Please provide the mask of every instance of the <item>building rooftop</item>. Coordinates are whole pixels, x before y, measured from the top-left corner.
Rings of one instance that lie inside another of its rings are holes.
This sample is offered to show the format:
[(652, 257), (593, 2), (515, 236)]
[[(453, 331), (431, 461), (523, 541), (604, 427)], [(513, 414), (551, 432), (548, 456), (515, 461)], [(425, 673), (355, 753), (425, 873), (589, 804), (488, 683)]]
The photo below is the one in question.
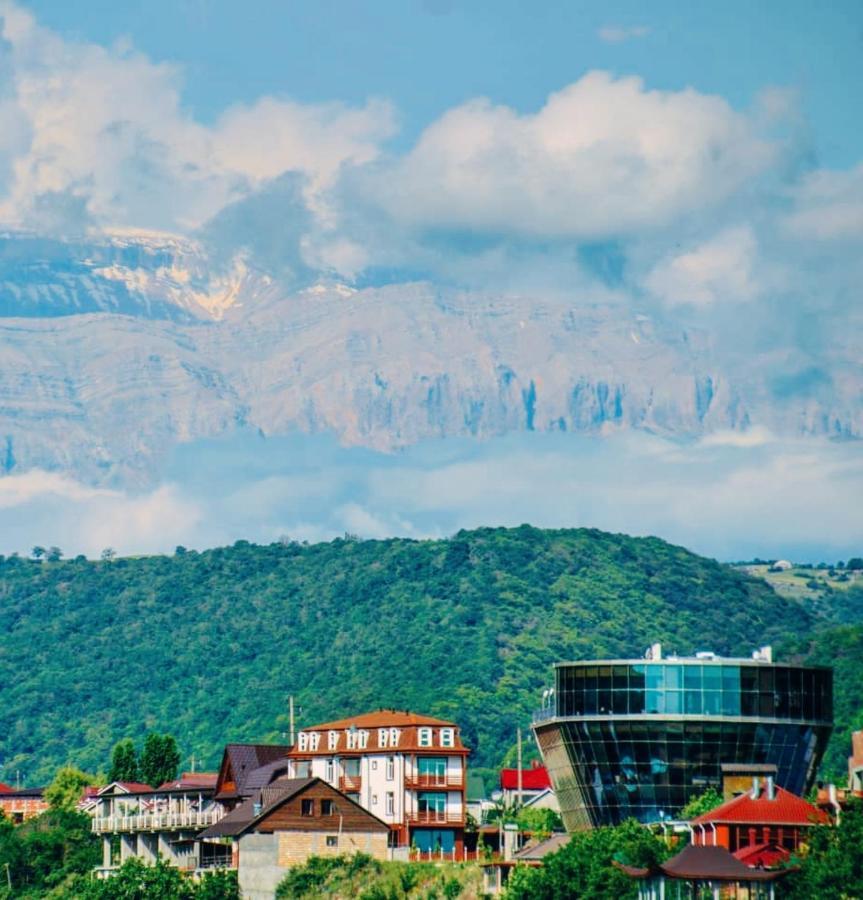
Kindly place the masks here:
[(807, 826), (821, 824), (829, 824), (830, 820), (827, 814), (805, 800), (779, 786), (774, 786), (772, 799), (768, 789), (759, 789), (757, 798), (751, 790), (727, 801), (710, 811), (692, 819), (691, 824), (695, 825), (720, 824), (749, 824)]
[[(544, 766), (539, 765), (526, 769), (522, 769), (522, 790), (543, 790), (551, 787), (550, 781), (547, 770)], [(505, 790), (518, 790), (518, 768), (505, 768), (500, 770), (500, 787)]]
[(360, 728), (369, 728), (427, 726), (452, 727), (457, 729), (456, 723), (429, 716), (423, 715), (406, 710), (382, 709), (376, 711), (312, 726), (299, 730), (304, 731), (338, 730), (347, 729), (353, 726)]

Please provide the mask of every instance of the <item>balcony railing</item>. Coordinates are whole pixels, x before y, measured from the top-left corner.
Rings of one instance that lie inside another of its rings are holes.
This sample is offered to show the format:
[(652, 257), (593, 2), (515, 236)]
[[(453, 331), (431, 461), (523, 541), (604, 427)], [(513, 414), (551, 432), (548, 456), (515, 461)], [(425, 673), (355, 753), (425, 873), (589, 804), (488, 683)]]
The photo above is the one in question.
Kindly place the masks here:
[(362, 785), (362, 780), (361, 776), (352, 776), (344, 775), (339, 778), (339, 788), (342, 792), (351, 793), (360, 792)]
[(407, 823), (411, 825), (444, 824), (464, 824), (464, 813), (461, 811), (445, 811), (425, 810), (427, 811), (409, 812), (406, 816)]
[(99, 833), (158, 831), (177, 829), (190, 829), (207, 827), (220, 820), (224, 816), (224, 812), (220, 807), (207, 810), (176, 813), (165, 812), (124, 816), (95, 816), (92, 822), (92, 832)]
[(437, 788), (462, 789), (464, 786), (464, 778), (461, 773), (449, 774), (407, 773), (405, 776), (405, 786), (408, 788)]

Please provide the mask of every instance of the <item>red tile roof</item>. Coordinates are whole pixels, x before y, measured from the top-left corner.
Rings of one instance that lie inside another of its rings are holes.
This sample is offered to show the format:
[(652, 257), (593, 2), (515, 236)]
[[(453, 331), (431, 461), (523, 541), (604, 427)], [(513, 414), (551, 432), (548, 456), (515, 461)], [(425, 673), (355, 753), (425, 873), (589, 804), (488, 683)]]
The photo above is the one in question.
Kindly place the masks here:
[(714, 823), (737, 824), (790, 825), (806, 825), (829, 824), (830, 820), (827, 814), (803, 799), (776, 785), (774, 799), (769, 799), (766, 790), (760, 790), (758, 798), (753, 798), (751, 790), (731, 799), (714, 809), (693, 819), (692, 824), (696, 825)]
[(774, 868), (789, 860), (790, 852), (784, 848), (771, 843), (762, 843), (744, 847), (733, 853), (734, 857), (748, 866), (764, 868)]
[[(527, 790), (543, 790), (552, 786), (545, 766), (537, 766), (532, 768), (522, 770), (522, 789)], [(518, 790), (518, 768), (503, 768), (500, 773), (500, 785), (503, 790)]]
[(7, 793), (13, 791), (12, 787), (4, 783), (0, 783), (0, 793)]

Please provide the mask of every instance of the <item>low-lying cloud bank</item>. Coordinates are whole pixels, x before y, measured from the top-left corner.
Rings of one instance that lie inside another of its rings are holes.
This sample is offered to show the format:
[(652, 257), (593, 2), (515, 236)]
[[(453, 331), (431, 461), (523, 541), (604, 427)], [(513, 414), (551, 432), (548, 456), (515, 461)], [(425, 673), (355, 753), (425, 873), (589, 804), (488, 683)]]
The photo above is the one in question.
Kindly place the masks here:
[(764, 431), (748, 435), (715, 435), (701, 443), (679, 444), (635, 434), (603, 439), (557, 435), (510, 436), (480, 444), (456, 439), (419, 445), (395, 456), (341, 447), (327, 437), (244, 438), (186, 446), (177, 453), (164, 484), (143, 495), (89, 488), (52, 473), (32, 472), (0, 479), (0, 550), (27, 553), (33, 545), (62, 547), (67, 556), (79, 553), (96, 556), (107, 546), (124, 555), (173, 551), (177, 545), (200, 549), (241, 539), (267, 543), (284, 537), (315, 542), (351, 532), (365, 538), (442, 536), (481, 525), (587, 526), (639, 535), (653, 534), (704, 554), (727, 560), (780, 556), (805, 561), (831, 561), (860, 553), (863, 543), (863, 459), (856, 444), (821, 441), (777, 441)]

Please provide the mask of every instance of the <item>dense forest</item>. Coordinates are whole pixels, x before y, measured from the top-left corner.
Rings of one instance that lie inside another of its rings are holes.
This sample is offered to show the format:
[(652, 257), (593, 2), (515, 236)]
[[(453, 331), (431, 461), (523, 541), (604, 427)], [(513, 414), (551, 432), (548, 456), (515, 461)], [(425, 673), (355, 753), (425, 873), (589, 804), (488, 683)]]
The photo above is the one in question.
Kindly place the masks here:
[[(641, 654), (653, 640), (684, 654), (700, 649), (747, 654), (759, 644), (772, 643), (797, 657), (837, 663), (837, 693), (842, 741), (863, 707), (852, 686), (861, 682), (862, 602), (846, 592), (835, 615), (829, 602), (808, 605), (779, 596), (763, 582), (654, 538), (639, 539), (591, 530), (546, 530), (526, 527), (462, 532), (447, 540), (341, 540), (311, 545), (284, 542), (260, 547), (245, 542), (200, 553), (179, 548), (173, 556), (86, 560), (0, 558), (0, 697), (0, 780), (9, 781), (17, 770), (28, 785), (48, 781), (59, 764), (70, 762), (91, 771), (105, 770), (111, 746), (124, 736), (138, 740), (154, 729), (172, 731), (184, 755), (182, 766), (215, 767), (225, 741), (278, 741), (286, 739), (288, 695), (295, 695), (299, 726), (382, 706), (414, 709), (458, 720), (477, 766), (498, 765), (530, 718), (557, 660)], [(831, 748), (832, 765), (847, 752), (844, 742)]]

